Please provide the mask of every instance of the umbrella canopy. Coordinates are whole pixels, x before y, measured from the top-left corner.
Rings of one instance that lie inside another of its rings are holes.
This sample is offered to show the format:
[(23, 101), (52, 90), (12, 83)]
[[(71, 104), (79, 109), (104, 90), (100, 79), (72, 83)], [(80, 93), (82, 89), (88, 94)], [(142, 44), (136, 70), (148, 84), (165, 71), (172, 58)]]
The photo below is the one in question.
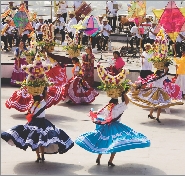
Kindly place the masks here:
[[(160, 20), (160, 18), (162, 15), (164, 11), (164, 9), (153, 9), (152, 11), (158, 20), (159, 18)], [(185, 17), (185, 7), (180, 7), (179, 9), (183, 16)]]
[(174, 1), (169, 1), (160, 18), (158, 26), (157, 26), (155, 31), (153, 32), (157, 32), (156, 30), (160, 30), (159, 29), (161, 25), (165, 30), (165, 31), (169, 36), (172, 40), (174, 42), (175, 42), (178, 35), (182, 30), (185, 23), (185, 18), (180, 10), (176, 5)]
[(142, 16), (145, 16), (146, 14), (146, 1), (131, 1), (131, 3), (126, 5), (128, 6), (128, 17), (131, 18)]
[(90, 17), (86, 17), (83, 22), (82, 26), (83, 26), (85, 27), (84, 32), (87, 34), (85, 35), (92, 36), (97, 33), (100, 29), (100, 27), (97, 19), (92, 15)]
[(13, 20), (17, 28), (18, 27), (19, 28), (20, 27), (25, 28), (28, 22), (28, 17), (26, 13), (27, 12), (19, 11), (14, 15)]

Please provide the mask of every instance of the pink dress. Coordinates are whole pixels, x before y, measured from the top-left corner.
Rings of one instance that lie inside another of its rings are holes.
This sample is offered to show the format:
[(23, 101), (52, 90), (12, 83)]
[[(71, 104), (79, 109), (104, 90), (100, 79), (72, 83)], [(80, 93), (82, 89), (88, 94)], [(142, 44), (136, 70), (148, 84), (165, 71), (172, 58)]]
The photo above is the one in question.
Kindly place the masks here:
[(111, 73), (109, 74), (115, 75), (119, 74), (119, 69), (123, 68), (125, 65), (125, 63), (121, 57), (120, 57), (116, 59), (113, 58), (113, 60), (115, 60), (114, 66), (110, 66), (109, 72), (110, 70)]
[[(16, 59), (14, 65), (12, 74), (11, 79), (11, 85), (17, 86), (21, 86), (21, 83), (25, 80), (27, 75), (25, 71), (20, 67), (23, 65), (27, 65), (26, 58), (22, 57), (19, 57), (19, 59)], [(18, 48), (16, 49), (14, 54), (17, 56), (19, 55), (21, 56), (22, 51), (18, 50), (20, 49)]]

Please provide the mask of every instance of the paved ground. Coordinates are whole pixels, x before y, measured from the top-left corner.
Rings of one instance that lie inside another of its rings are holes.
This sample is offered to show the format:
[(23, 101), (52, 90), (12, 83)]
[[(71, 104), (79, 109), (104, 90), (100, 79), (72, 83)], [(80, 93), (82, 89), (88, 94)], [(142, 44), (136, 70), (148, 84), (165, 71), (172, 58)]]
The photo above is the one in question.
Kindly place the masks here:
[[(123, 57), (123, 58), (126, 63), (125, 68), (132, 70), (140, 70), (141, 65), (140, 63), (139, 52), (136, 56), (138, 57), (129, 57), (129, 62), (127, 62), (127, 58), (125, 57)], [(10, 60), (13, 58), (13, 51), (16, 49), (14, 48), (13, 47), (12, 52), (4, 52), (6, 51), (1, 52), (1, 63), (14, 63), (14, 60)], [(121, 47), (126, 45), (126, 43), (120, 42), (112, 42), (112, 45), (113, 51), (118, 50), (116, 51), (120, 51)], [(103, 62), (106, 62), (106, 60), (113, 57), (112, 51), (103, 52), (102, 55)], [(59, 55), (65, 55), (67, 56), (65, 51), (62, 51), (62, 46), (56, 46), (55, 49), (56, 50), (52, 53), (55, 53)], [(176, 74), (175, 64), (174, 64), (169, 67), (169, 73), (172, 74)], [(94, 54), (96, 59), (99, 60), (97, 59), (101, 58), (101, 54), (99, 52), (98, 54)], [(95, 67), (97, 63), (95, 61)], [(81, 54), (82, 55), (84, 52), (81, 53)], [(81, 57), (78, 58), (81, 59)], [(153, 70), (155, 70), (154, 68)]]
[[(96, 166), (95, 162), (97, 155), (88, 152), (76, 145), (69, 151), (65, 154), (61, 155), (45, 155), (46, 160), (45, 163), (35, 163), (36, 154), (29, 149), (26, 152), (15, 147), (8, 145), (5, 141), (1, 140), (1, 174), (16, 175), (63, 175), (61, 174), (70, 175), (151, 175), (185, 175), (185, 136), (185, 105), (179, 106), (175, 106), (171, 108), (171, 114), (166, 114), (164, 110), (162, 111), (161, 118), (162, 124), (158, 124), (155, 120), (148, 119), (149, 110), (138, 107), (130, 103), (122, 118), (121, 122), (146, 135), (151, 141), (151, 147), (143, 149), (138, 149), (117, 153), (114, 160), (116, 167), (108, 169), (107, 164), (110, 155), (103, 155), (100, 166)], [(74, 140), (82, 133), (93, 130), (95, 126), (90, 120), (87, 115), (90, 108), (98, 109), (106, 104), (109, 99), (103, 91), (100, 94), (92, 104), (84, 106), (80, 105), (70, 105), (61, 103), (46, 110), (46, 118), (48, 119), (58, 127), (62, 129)], [(1, 95), (1, 132), (19, 124), (25, 124), (26, 120), (24, 114), (13, 109), (9, 110), (5, 107), (4, 103), (12, 94), (17, 88), (10, 87), (2, 84)]]

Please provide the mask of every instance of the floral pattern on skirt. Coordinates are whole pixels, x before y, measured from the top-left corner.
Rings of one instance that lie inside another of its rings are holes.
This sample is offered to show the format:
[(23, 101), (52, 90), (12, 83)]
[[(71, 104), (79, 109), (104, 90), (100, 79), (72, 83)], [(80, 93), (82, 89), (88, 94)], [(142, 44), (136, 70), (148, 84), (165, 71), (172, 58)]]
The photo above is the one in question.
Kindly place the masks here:
[(182, 98), (182, 91), (181, 91), (179, 86), (178, 85), (171, 82), (165, 82), (163, 88), (164, 91), (168, 93), (169, 96), (173, 99), (177, 100), (181, 100)]

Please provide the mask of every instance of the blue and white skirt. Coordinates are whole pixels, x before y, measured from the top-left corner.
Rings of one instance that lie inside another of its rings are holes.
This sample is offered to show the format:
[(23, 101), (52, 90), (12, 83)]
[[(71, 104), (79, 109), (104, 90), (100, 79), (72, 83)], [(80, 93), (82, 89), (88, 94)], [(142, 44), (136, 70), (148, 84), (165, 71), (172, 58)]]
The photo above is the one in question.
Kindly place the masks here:
[(132, 149), (149, 147), (150, 145), (150, 140), (147, 139), (147, 137), (140, 133), (134, 131), (134, 130), (127, 126), (119, 122), (114, 122), (109, 125), (96, 125), (96, 129), (94, 131), (85, 133), (79, 136), (76, 140), (76, 144), (88, 151), (94, 153), (103, 154), (107, 154), (119, 152)]
[(74, 143), (70, 138), (63, 130), (59, 129), (49, 121), (47, 119), (43, 118), (34, 118), (31, 122), (24, 125), (19, 125), (12, 128), (2, 133), (1, 134), (1, 138), (3, 139), (11, 145), (14, 145), (19, 148), (25, 150), (29, 147), (31, 147), (32, 151), (36, 151), (37, 147), (43, 146), (44, 148), (44, 152), (47, 154), (52, 154), (57, 153), (62, 154), (66, 152), (74, 146)]

